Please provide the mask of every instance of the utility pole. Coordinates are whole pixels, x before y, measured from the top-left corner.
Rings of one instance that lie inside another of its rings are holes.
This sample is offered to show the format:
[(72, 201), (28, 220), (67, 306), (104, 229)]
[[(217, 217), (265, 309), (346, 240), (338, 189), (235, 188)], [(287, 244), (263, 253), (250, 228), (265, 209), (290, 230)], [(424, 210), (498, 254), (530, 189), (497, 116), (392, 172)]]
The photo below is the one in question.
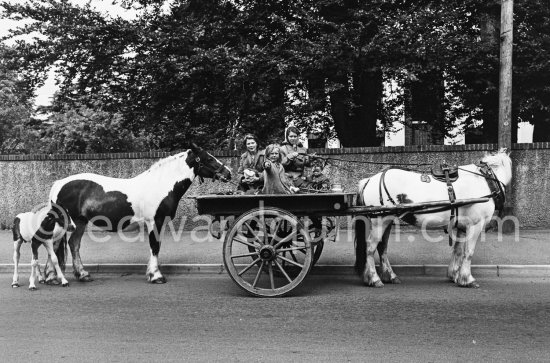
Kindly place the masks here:
[(512, 144), (511, 139), (512, 115), (512, 58), (513, 36), (513, 0), (502, 0), (501, 5), (500, 51), (500, 70), (499, 93), (499, 114), (498, 137), (498, 148), (507, 148), (510, 152)]
[[(498, 136), (498, 148), (507, 148), (510, 153), (512, 145), (511, 135), (512, 121), (512, 58), (513, 36), (513, 0), (501, 0), (501, 16), (500, 39), (500, 76), (499, 87), (499, 113)], [(512, 188), (509, 187), (505, 204), (500, 216), (508, 217), (514, 215), (510, 194)], [(504, 223), (499, 223), (502, 227), (502, 233), (512, 233), (515, 229), (516, 218), (514, 223), (512, 220), (508, 220)]]

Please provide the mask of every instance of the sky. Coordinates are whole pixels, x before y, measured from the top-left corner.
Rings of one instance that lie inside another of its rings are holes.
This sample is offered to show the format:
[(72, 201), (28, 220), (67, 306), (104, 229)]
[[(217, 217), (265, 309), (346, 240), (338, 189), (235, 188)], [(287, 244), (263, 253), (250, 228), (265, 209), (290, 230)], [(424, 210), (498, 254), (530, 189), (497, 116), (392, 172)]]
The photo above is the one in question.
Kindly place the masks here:
[[(92, 7), (101, 12), (106, 13), (112, 16), (119, 16), (128, 19), (130, 19), (136, 16), (136, 12), (124, 10), (117, 5), (114, 5), (112, 0), (71, 0), (71, 2), (82, 6), (90, 1)], [(56, 88), (54, 77), (54, 69), (51, 69), (48, 78), (43, 86), (36, 91), (35, 105), (49, 105)], [(385, 146), (400, 146), (404, 145), (404, 133), (401, 123), (396, 123), (397, 129), (402, 130), (395, 133), (386, 133), (385, 142)], [(533, 126), (528, 123), (520, 123), (518, 131), (518, 142), (532, 142)], [(7, 35), (9, 29), (19, 26), (18, 22), (4, 19), (0, 19), (0, 36)], [(459, 135), (453, 139), (447, 138), (445, 144), (464, 144), (464, 139), (462, 135)]]

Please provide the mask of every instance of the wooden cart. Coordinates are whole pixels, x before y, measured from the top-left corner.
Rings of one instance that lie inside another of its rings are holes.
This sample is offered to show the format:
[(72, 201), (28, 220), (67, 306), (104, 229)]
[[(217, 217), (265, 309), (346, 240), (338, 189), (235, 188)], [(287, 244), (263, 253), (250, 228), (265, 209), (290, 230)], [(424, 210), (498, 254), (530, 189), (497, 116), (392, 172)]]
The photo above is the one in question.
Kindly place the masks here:
[[(226, 217), (235, 217), (231, 223), (220, 223), (221, 229), (228, 228), (224, 233), (211, 230), (213, 236), (221, 239), (224, 234), (223, 259), (226, 270), (237, 285), (253, 295), (267, 297), (281, 296), (298, 287), (320, 256), (325, 243), (336, 239), (339, 222), (337, 216), (364, 215), (369, 217), (387, 215), (399, 215), (407, 211), (412, 212), (428, 211), (433, 208), (451, 208), (451, 203), (447, 201), (386, 206), (354, 206), (354, 193), (321, 193), (317, 194), (271, 195), (213, 195), (196, 197), (198, 213), (214, 216), (215, 220), (220, 221)], [(487, 197), (454, 201), (452, 207), (489, 201)]]

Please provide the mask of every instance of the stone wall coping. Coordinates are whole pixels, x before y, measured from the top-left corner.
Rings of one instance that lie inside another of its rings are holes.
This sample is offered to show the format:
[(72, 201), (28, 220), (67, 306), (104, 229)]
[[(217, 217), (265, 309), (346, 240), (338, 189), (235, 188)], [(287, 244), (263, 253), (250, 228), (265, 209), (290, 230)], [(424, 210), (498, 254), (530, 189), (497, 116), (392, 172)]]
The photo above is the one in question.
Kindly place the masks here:
[[(308, 149), (312, 152), (324, 155), (368, 154), (381, 153), (399, 153), (422, 152), (445, 152), (468, 151), (490, 151), (497, 150), (497, 144), (470, 144), (466, 145), (413, 145), (409, 146), (375, 147), (335, 148), (330, 149), (326, 148), (316, 148)], [(104, 153), (80, 154), (24, 154), (0, 155), (0, 162), (4, 161), (45, 161), (68, 160), (100, 160), (123, 159), (157, 159), (167, 157), (181, 151), (166, 152), (164, 151), (148, 151), (146, 152)], [(512, 146), (512, 150), (543, 149), (550, 149), (550, 142), (539, 142), (537, 143), (517, 143)], [(235, 157), (241, 155), (242, 151), (217, 151), (212, 154), (218, 157)]]

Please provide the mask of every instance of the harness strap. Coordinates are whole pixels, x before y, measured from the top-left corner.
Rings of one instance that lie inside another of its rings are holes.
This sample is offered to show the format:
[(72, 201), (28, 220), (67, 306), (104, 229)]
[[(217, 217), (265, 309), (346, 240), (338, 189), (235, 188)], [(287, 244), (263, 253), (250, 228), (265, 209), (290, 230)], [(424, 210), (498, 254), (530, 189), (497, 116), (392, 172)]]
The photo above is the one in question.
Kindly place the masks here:
[[(363, 199), (363, 195), (364, 191), (365, 190), (367, 186), (370, 181), (370, 177), (358, 193), (357, 196), (357, 202), (359, 202), (359, 198)], [(364, 205), (364, 200), (362, 202)]]
[(384, 206), (384, 203), (382, 189), (383, 188), (388, 197), (388, 199), (393, 205), (397, 205), (389, 193), (385, 182), (385, 178), (386, 172), (393, 168), (389, 168), (385, 170), (382, 173), (379, 184), (379, 190), (380, 202), (381, 206)]
[(449, 246), (453, 246), (453, 242), (451, 230), (456, 227), (457, 227), (458, 223), (458, 208), (452, 206), (456, 200), (456, 197), (453, 185), (450, 179), (449, 175), (450, 169), (445, 163), (442, 167), (442, 171), (444, 172), (446, 185), (447, 185), (447, 190), (449, 198), (451, 205), (451, 213), (448, 226), (449, 240)]
[(489, 165), (484, 162), (480, 162), (478, 166), (480, 168), (480, 172), (485, 179), (488, 185), (491, 194), (490, 195), (494, 201), (495, 205), (495, 209), (501, 213), (503, 209), (505, 202), (506, 198), (505, 193), (505, 189), (501, 186), (503, 185), (497, 177), (492, 169)]

